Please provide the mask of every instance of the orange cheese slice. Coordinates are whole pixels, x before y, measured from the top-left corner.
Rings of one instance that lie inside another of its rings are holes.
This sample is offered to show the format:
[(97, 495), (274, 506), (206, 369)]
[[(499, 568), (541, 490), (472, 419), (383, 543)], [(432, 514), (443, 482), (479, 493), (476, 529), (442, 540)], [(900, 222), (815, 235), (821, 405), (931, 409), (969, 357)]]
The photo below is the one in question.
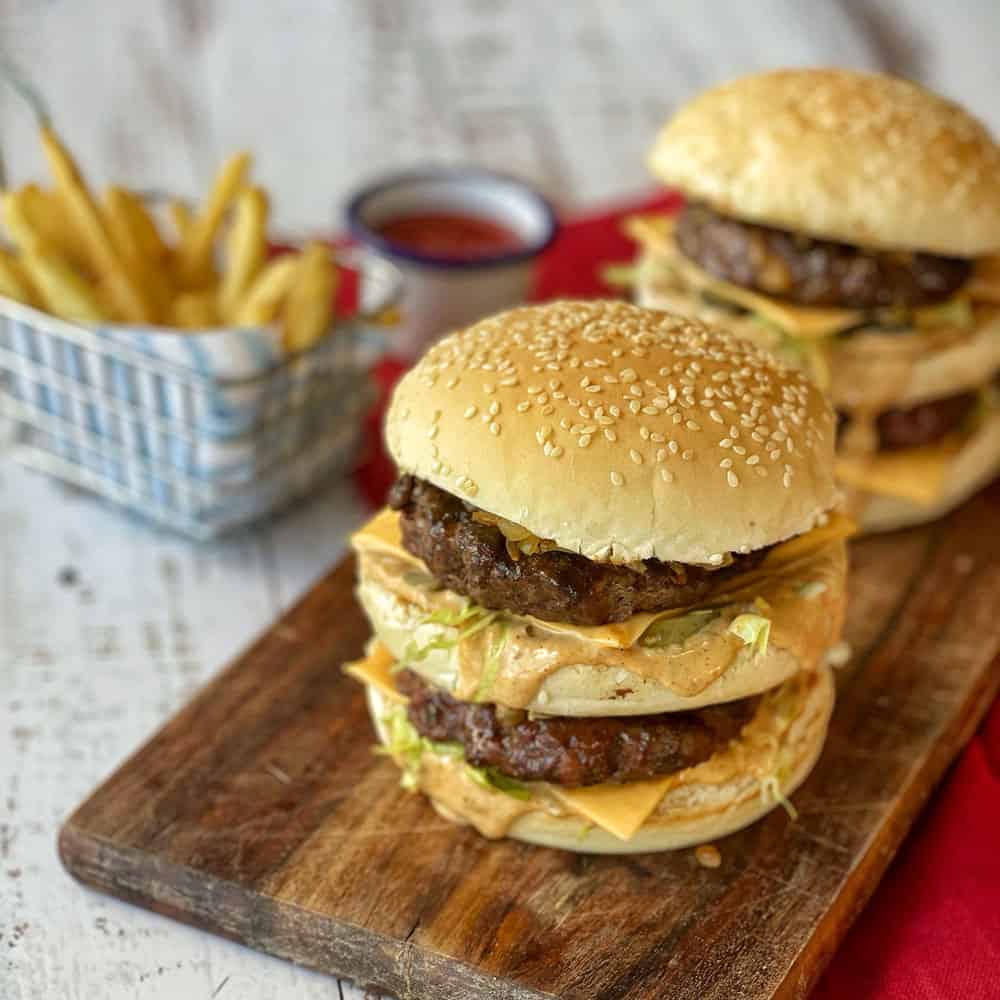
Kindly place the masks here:
[(952, 440), (942, 444), (893, 452), (884, 452), (862, 457), (842, 456), (836, 460), (836, 473), (839, 479), (850, 486), (872, 493), (903, 498), (919, 505), (930, 506), (940, 499), (945, 489), (949, 468), (961, 446), (957, 441)]
[(589, 820), (596, 825), (622, 840), (629, 840), (642, 826), (659, 805), (673, 780), (672, 775), (662, 778), (636, 781), (623, 784), (602, 784), (578, 788), (565, 788), (554, 785), (548, 787), (553, 797), (567, 808)]
[(395, 662), (393, 656), (382, 643), (375, 641), (371, 645), (367, 654), (364, 658), (344, 664), (343, 671), (364, 684), (372, 685), (387, 699), (395, 703), (404, 704), (409, 700), (397, 690), (391, 669)]

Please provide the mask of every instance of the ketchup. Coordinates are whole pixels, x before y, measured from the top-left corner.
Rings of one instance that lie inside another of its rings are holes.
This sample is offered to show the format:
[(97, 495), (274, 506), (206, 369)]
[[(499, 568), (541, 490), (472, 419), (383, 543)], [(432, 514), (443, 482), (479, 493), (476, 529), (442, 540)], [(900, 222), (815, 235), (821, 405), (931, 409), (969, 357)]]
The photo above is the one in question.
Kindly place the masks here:
[(441, 212), (429, 212), (405, 215), (382, 224), (377, 230), (384, 239), (405, 249), (431, 255), (472, 259), (523, 249), (523, 240), (513, 230), (494, 220), (478, 216)]

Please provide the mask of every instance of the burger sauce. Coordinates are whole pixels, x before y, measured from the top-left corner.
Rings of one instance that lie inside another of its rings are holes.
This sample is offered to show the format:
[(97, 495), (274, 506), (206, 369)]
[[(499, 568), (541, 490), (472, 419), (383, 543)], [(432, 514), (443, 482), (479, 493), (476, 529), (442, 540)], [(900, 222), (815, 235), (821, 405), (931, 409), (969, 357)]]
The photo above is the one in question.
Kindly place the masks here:
[(494, 220), (479, 216), (442, 212), (428, 212), (402, 216), (382, 224), (377, 231), (386, 240), (402, 248), (430, 255), (475, 259), (523, 249), (523, 240), (510, 228)]

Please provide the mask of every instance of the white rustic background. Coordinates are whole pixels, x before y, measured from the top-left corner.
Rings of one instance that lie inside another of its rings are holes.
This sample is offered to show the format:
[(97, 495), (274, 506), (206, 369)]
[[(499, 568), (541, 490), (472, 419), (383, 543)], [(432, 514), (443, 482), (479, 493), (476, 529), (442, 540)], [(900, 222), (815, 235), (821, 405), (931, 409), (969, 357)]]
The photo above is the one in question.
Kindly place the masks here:
[[(523, 173), (568, 207), (607, 201), (648, 186), (641, 158), (656, 128), (681, 100), (714, 81), (770, 65), (823, 63), (886, 69), (921, 80), (966, 103), (1000, 132), (1000, 6), (992, 0), (842, 2), (665, 0), (541, 3), (536, 0), (256, 0), (0, 0), (0, 52), (32, 77), (47, 96), (57, 123), (93, 177), (192, 195), (203, 190), (217, 161), (236, 146), (255, 150), (260, 177), (274, 192), (279, 226), (290, 235), (330, 230), (344, 195), (374, 172), (413, 162), (470, 160)], [(354, 998), (360, 991), (83, 890), (62, 873), (55, 855), (55, 833), (62, 818), (88, 791), (343, 552), (345, 534), (363, 515), (349, 486), (333, 487), (306, 507), (248, 537), (204, 548), (156, 534), (5, 462), (0, 453), (0, 999), (5, 1000), (160, 998)], [(0, 89), (0, 148), (13, 181), (39, 176), (42, 166), (30, 119), (15, 98)]]

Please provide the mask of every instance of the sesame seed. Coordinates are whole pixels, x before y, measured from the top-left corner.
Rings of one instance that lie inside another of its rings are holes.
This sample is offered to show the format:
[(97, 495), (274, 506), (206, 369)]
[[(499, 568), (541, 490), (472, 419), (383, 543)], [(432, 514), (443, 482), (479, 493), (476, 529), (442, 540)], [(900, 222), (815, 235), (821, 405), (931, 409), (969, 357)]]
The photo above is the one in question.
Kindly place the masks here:
[(496, 388), (494, 384), (490, 383), (484, 383), (483, 388), (484, 392), (488, 395), (492, 395), (496, 392)]
[(464, 418), (469, 419), (475, 416), (478, 411), (476, 405), (471, 405), (467, 407), (463, 414)]
[(501, 431), (501, 426), (497, 421), (492, 421), (489, 426), (490, 433), (495, 436), (499, 435)]
[(675, 440), (670, 440), (668, 443), (668, 447), (671, 453), (676, 455), (679, 451), (679, 446)]
[(543, 407), (541, 411), (542, 415), (547, 416), (551, 416), (555, 411), (555, 407), (550, 404)]
[(578, 442), (578, 447), (584, 448), (589, 446), (592, 440), (592, 436), (588, 434), (584, 434), (579, 437)]
[(617, 435), (615, 431), (609, 427), (605, 427), (603, 430), (603, 434), (608, 441), (613, 443), (617, 441)]
[(518, 404), (516, 408), (518, 413), (522, 413), (527, 412), (530, 407), (531, 403), (527, 401), (523, 401)]
[(620, 473), (616, 471), (610, 471), (610, 480), (613, 486), (622, 486), (624, 483), (624, 479)]
[(729, 486), (734, 488), (739, 485), (739, 480), (736, 474), (730, 469), (727, 473), (727, 481)]
[(746, 448), (742, 446), (738, 445), (734, 445), (733, 450), (735, 454), (742, 456), (746, 454)]
[(686, 428), (693, 431), (700, 431), (701, 427), (696, 421), (692, 420), (687, 420), (685, 423)]
[(458, 377), (452, 376), (446, 383), (446, 388), (450, 390), (455, 388), (458, 385), (459, 381)]
[(551, 448), (549, 453), (550, 457), (557, 458), (561, 457), (564, 453), (564, 448), (560, 445)]
[(727, 457), (721, 460), (719, 464), (721, 468), (726, 469), (732, 468), (733, 463), (732, 459)]
[(430, 439), (434, 439), (437, 435), (439, 429), (437, 425), (432, 425), (428, 430), (426, 436)]
[(639, 465), (643, 464), (643, 457), (636, 449), (632, 448), (629, 451), (630, 458), (635, 464)]
[(760, 460), (759, 455), (754, 454), (747, 457), (746, 462), (747, 465), (752, 466), (757, 465)]
[(674, 478), (673, 474), (669, 469), (664, 467), (660, 469), (660, 476), (663, 481), (668, 484), (673, 482)]
[(689, 461), (693, 459), (694, 453), (692, 449), (688, 449), (683, 451), (681, 455), (682, 460)]
[(665, 462), (667, 460), (668, 454), (666, 449), (661, 448), (657, 450), (656, 455), (656, 461), (659, 463)]

